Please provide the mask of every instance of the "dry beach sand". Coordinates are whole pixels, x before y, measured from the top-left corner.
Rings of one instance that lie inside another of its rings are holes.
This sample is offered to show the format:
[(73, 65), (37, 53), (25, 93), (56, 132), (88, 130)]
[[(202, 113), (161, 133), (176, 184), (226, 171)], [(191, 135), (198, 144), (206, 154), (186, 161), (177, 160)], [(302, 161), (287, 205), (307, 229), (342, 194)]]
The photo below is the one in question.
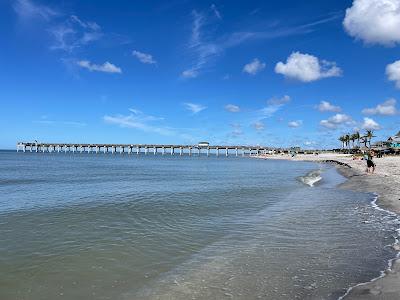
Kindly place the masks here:
[[(391, 157), (375, 158), (376, 169), (374, 174), (366, 174), (366, 162), (359, 160), (353, 160), (351, 156), (345, 154), (325, 153), (318, 155), (310, 155), (312, 154), (300, 155), (290, 159), (288, 155), (272, 155), (258, 156), (259, 158), (278, 159), (286, 159), (298, 161), (306, 161), (325, 162), (331, 160), (349, 165), (351, 168), (345, 166), (337, 165), (340, 173), (349, 179), (340, 187), (355, 190), (376, 193), (378, 196), (377, 204), (382, 208), (386, 209), (395, 213), (400, 214), (400, 157)], [(345, 299), (370, 300), (368, 299), (391, 300), (400, 299), (400, 259), (396, 259), (391, 268), (385, 271), (385, 275), (368, 283), (362, 284), (352, 288), (344, 298)], [(396, 250), (400, 250), (399, 245), (395, 245)]]

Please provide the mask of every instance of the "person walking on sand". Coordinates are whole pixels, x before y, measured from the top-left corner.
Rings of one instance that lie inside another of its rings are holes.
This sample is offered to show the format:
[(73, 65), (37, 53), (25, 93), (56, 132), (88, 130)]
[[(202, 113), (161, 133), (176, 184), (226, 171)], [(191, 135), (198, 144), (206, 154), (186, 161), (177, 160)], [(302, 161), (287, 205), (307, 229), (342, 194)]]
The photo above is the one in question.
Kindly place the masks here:
[(373, 152), (369, 152), (371, 153), (368, 153), (367, 162), (367, 173), (369, 173), (373, 174), (375, 170), (375, 163), (373, 161)]

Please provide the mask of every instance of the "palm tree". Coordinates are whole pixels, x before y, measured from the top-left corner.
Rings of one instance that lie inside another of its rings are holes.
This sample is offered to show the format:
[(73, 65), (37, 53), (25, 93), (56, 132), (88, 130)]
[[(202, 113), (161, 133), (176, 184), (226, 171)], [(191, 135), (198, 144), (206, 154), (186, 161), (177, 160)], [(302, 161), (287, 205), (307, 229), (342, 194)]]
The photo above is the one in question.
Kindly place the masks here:
[(341, 142), (341, 149), (345, 148), (344, 147), (345, 140), (345, 136), (340, 136), (338, 140)]
[(354, 133), (350, 135), (350, 139), (352, 142), (352, 147), (354, 150), (354, 143), (356, 139), (357, 139), (355, 134)]
[(344, 137), (346, 146), (348, 148), (348, 152), (350, 152), (350, 135), (348, 134), (347, 133)]
[(355, 139), (356, 139), (358, 144), (358, 148), (360, 148), (360, 137), (361, 139), (360, 132), (358, 131), (356, 131), (353, 135)]
[(368, 139), (366, 135), (366, 134), (360, 137), (361, 143), (363, 143), (365, 148), (367, 148)]
[(340, 148), (341, 149), (343, 149), (344, 145), (344, 136), (340, 136), (338, 140), (339, 140), (342, 144)]
[(368, 142), (369, 146), (370, 149), (371, 147), (371, 139), (376, 136), (373, 135), (373, 131), (371, 130), (367, 130), (366, 133), (365, 137)]

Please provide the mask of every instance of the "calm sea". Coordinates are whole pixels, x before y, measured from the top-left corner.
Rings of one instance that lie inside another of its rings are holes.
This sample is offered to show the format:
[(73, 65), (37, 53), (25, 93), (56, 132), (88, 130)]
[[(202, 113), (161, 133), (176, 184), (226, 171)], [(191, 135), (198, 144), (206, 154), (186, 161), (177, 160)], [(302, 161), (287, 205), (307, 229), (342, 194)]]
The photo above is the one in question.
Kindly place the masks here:
[[(352, 192), (336, 188), (344, 179), (332, 167), (302, 162), (277, 161), (230, 157), (192, 157), (140, 155), (19, 153), (2, 151), (0, 155), (0, 300), (25, 299), (33, 300), (74, 299), (278, 299), (337, 299), (349, 287), (377, 276), (395, 254), (389, 245), (393, 242), (398, 220), (386, 213), (373, 208), (371, 201), (374, 195)], [(322, 179), (312, 187), (304, 184), (304, 175), (320, 172)]]

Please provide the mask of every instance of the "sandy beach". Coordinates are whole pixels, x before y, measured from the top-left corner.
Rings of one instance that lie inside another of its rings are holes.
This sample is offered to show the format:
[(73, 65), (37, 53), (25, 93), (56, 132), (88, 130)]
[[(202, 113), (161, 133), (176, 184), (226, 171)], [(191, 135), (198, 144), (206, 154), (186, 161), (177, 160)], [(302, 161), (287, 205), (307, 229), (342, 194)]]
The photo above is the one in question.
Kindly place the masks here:
[[(351, 168), (337, 164), (338, 171), (348, 179), (341, 187), (347, 189), (376, 193), (378, 196), (377, 204), (382, 208), (400, 215), (400, 157), (391, 157), (375, 158), (376, 169), (374, 174), (366, 174), (366, 161), (358, 160), (353, 160), (352, 156), (345, 154), (325, 153), (318, 155), (301, 155), (291, 158), (287, 155), (270, 155), (262, 156), (259, 158), (274, 159), (285, 159), (297, 161), (304, 161), (325, 162), (331, 160), (349, 165)], [(383, 276), (368, 283), (358, 285), (350, 290), (344, 299), (359, 299), (365, 300), (374, 299), (391, 300), (400, 299), (400, 259), (396, 259), (390, 269), (386, 270)], [(395, 245), (396, 250), (400, 250), (399, 245)]]

